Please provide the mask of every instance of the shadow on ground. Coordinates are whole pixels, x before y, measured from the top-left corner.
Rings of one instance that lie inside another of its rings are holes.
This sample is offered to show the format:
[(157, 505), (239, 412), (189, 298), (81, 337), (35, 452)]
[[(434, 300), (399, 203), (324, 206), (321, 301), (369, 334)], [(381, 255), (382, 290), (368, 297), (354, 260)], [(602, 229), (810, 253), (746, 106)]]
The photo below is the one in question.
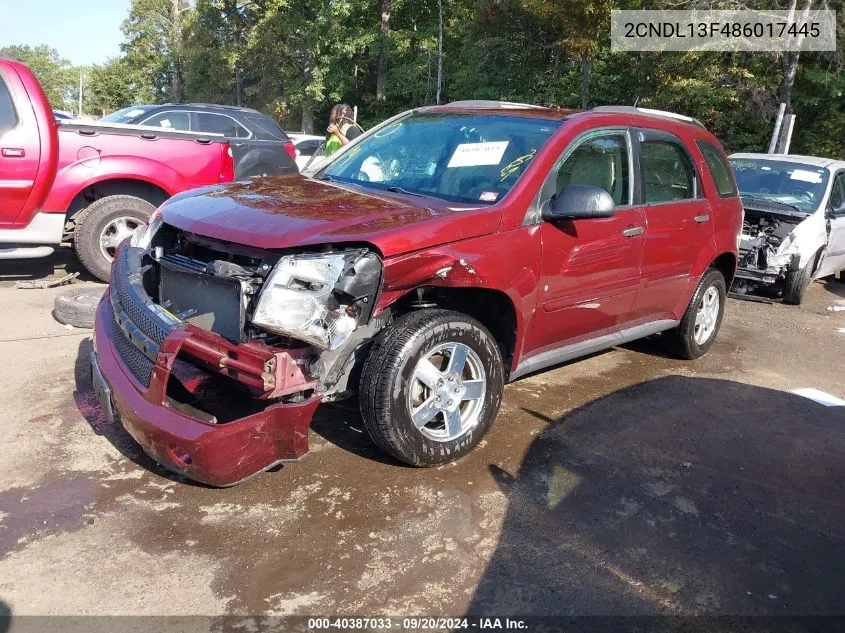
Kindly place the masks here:
[(530, 447), (517, 474), (490, 467), (491, 474), (510, 498), (499, 544), (481, 580), (467, 613), (479, 615), (658, 615), (662, 614), (771, 615), (845, 615), (845, 408), (827, 408), (799, 396), (729, 381), (668, 376), (617, 391), (554, 421)]
[(56, 276), (60, 277), (70, 273), (80, 272), (79, 281), (99, 281), (84, 269), (75, 254), (71, 247), (57, 247), (55, 252), (48, 257), (43, 258), (0, 261), (0, 281), (35, 280), (45, 279)]

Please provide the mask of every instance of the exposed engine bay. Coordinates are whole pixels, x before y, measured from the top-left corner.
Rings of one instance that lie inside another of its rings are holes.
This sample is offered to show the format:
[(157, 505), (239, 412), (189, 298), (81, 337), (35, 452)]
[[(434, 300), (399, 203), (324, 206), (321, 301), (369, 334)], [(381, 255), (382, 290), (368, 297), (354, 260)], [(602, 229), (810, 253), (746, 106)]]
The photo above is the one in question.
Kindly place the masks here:
[[(368, 248), (343, 245), (337, 248), (327, 246), (290, 253), (269, 251), (204, 237), (158, 222), (133, 250), (140, 260), (135, 272), (129, 271), (128, 279), (143, 288), (143, 299), (155, 315), (190, 333), (183, 342), (173, 368), (168, 391), (172, 406), (188, 405), (209, 411), (209, 403), (225, 401), (233, 389), (264, 401), (297, 401), (319, 392), (326, 400), (346, 394), (349, 369), (357, 358), (356, 349), (379, 329), (380, 319), (371, 319), (383, 275), (381, 257)], [(223, 414), (220, 406), (212, 406), (213, 414), (208, 420), (218, 423), (237, 417)]]
[(751, 294), (763, 286), (777, 285), (783, 282), (788, 271), (794, 269), (797, 260), (789, 250), (790, 235), (803, 218), (790, 214), (781, 214), (769, 211), (760, 211), (746, 208), (739, 248), (739, 262), (733, 291), (739, 294)]

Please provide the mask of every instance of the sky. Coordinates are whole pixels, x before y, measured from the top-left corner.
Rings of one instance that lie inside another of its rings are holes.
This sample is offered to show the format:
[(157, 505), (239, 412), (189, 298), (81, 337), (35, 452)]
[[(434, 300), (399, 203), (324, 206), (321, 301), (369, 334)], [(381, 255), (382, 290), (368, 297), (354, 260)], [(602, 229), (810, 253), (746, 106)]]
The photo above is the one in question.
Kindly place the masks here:
[(104, 62), (107, 58), (117, 56), (122, 38), (120, 26), (128, 12), (130, 0), (0, 0), (0, 47), (16, 44), (35, 46), (46, 43), (58, 50), (59, 54), (76, 65), (85, 65)]

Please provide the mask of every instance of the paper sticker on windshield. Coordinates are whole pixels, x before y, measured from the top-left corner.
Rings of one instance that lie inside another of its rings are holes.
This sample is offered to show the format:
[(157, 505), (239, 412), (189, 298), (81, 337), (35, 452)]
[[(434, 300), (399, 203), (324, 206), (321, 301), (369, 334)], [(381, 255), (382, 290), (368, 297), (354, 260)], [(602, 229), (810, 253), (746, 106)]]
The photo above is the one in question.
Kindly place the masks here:
[(172, 127), (170, 122), (169, 119), (162, 119), (159, 124), (161, 126), (159, 127), (168, 128)]
[(822, 182), (822, 174), (806, 170), (796, 169), (790, 174), (790, 179), (802, 181), (817, 184)]
[(479, 200), (485, 202), (495, 202), (498, 197), (498, 192), (485, 191), (481, 193)]
[(501, 161), (509, 142), (507, 141), (502, 141), (498, 142), (488, 142), (459, 144), (452, 156), (447, 166), (449, 168), (473, 166), (494, 165), (498, 165)]

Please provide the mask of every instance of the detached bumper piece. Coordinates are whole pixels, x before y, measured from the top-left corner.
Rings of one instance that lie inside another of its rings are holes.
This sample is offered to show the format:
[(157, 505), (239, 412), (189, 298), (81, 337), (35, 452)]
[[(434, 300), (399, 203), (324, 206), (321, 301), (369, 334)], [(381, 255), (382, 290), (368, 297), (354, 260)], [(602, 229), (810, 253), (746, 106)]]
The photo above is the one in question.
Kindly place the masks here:
[(231, 486), (280, 463), (298, 459), (308, 452), (308, 433), (311, 419), (322, 397), (313, 394), (316, 383), (303, 372), (303, 349), (283, 350), (255, 342), (234, 343), (214, 333), (178, 320), (152, 301), (143, 284), (140, 251), (125, 246), (117, 253), (110, 287), (97, 309), (95, 321), (95, 353), (92, 357), (92, 372), (103, 407), (120, 422), (149, 456), (164, 467), (199, 482), (218, 487)]

